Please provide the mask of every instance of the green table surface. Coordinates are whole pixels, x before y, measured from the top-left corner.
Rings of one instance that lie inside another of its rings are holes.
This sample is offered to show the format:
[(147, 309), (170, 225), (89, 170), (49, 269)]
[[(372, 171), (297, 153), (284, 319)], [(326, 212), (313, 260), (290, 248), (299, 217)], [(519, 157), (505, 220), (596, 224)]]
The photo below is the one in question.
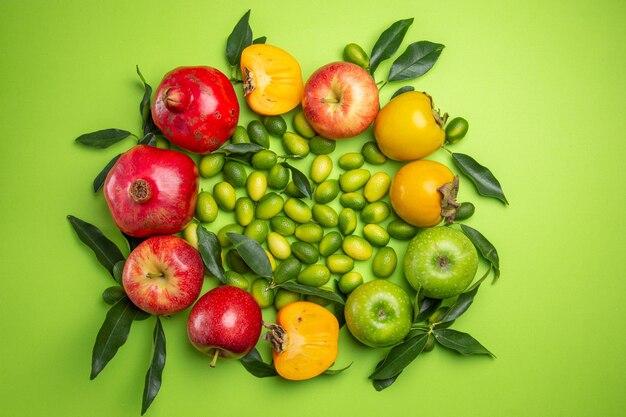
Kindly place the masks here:
[[(472, 155), (493, 171), (500, 180), (511, 205), (478, 196), (467, 178), (461, 181), (460, 199), (474, 201), (478, 211), (467, 223), (483, 232), (500, 251), (502, 276), (496, 285), (484, 285), (471, 309), (454, 326), (480, 339), (498, 358), (464, 357), (438, 348), (413, 363), (390, 389), (377, 393), (366, 378), (385, 351), (360, 346), (343, 328), (337, 366), (354, 363), (344, 374), (295, 383), (279, 379), (255, 379), (237, 362), (220, 362), (215, 370), (186, 340), (186, 311), (164, 321), (168, 353), (162, 389), (147, 414), (152, 416), (197, 415), (246, 416), (417, 415), (472, 416), (623, 416), (626, 375), (624, 321), (626, 317), (624, 259), (626, 228), (624, 206), (626, 107), (626, 2), (617, 0), (504, 2), (500, 1), (283, 1), (26, 1), (8, 0), (0, 3), (0, 128), (0, 215), (0, 338), (0, 414), (7, 416), (139, 416), (144, 378), (151, 353), (153, 319), (134, 323), (129, 339), (97, 380), (89, 381), (92, 346), (107, 309), (99, 294), (113, 282), (73, 232), (65, 216), (72, 214), (99, 226), (116, 244), (125, 244), (109, 215), (102, 193), (93, 193), (90, 182), (111, 157), (133, 145), (130, 138), (105, 150), (89, 149), (72, 142), (81, 133), (112, 127), (139, 132), (138, 104), (143, 90), (134, 70), (137, 64), (154, 88), (167, 71), (180, 65), (211, 65), (227, 72), (225, 41), (235, 23), (249, 7), (254, 33), (291, 52), (301, 63), (304, 79), (321, 65), (340, 59), (344, 44), (355, 41), (370, 51), (379, 34), (395, 20), (415, 17), (401, 49), (420, 39), (447, 45), (433, 70), (418, 80), (388, 85), (380, 92), (383, 105), (398, 87), (409, 84), (434, 96), (437, 107), (470, 120), (469, 136), (453, 149)], [(338, 144), (336, 155), (360, 147), (360, 142), (374, 138), (371, 129), (359, 137)], [(452, 165), (448, 155), (440, 150), (430, 158)], [(242, 100), (241, 124), (254, 117)], [(400, 267), (389, 280), (404, 285)], [(376, 72), (382, 76), (391, 67), (388, 60)], [(222, 215), (216, 225), (232, 221), (232, 216)], [(367, 263), (359, 263), (356, 268), (369, 275)], [(399, 164), (388, 164), (386, 169), (393, 173)], [(400, 257), (405, 245), (396, 243)]]

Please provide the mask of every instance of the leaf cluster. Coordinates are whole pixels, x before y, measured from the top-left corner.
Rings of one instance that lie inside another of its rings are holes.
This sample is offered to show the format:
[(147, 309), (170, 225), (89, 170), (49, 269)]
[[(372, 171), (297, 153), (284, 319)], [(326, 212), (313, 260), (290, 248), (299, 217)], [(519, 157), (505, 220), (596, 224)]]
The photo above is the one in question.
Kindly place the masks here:
[[(127, 340), (130, 332), (131, 326), (134, 321), (147, 319), (150, 315), (136, 307), (127, 296), (122, 286), (122, 272), (126, 261), (120, 249), (95, 226), (69, 214), (68, 220), (81, 241), (91, 249), (100, 263), (110, 274), (118, 285), (105, 289), (102, 295), (105, 302), (111, 305), (96, 337), (92, 353), (92, 359), (90, 379), (96, 378)], [(153, 338), (153, 351), (150, 364), (145, 379), (141, 415), (145, 413), (157, 395), (161, 385), (166, 356), (166, 340), (160, 319), (157, 315)]]
[[(387, 76), (387, 82), (398, 81), (404, 81), (418, 78), (423, 75), (431, 69), (437, 61), (445, 46), (444, 45), (424, 40), (409, 44), (404, 52), (394, 60)], [(382, 62), (394, 56), (402, 43), (409, 28), (415, 19), (410, 18), (397, 21), (381, 33), (370, 54), (369, 70), (373, 77), (376, 70)], [(412, 89), (404, 87), (394, 94), (394, 96)]]
[(433, 315), (441, 306), (443, 300), (422, 297), (419, 290), (417, 295), (413, 328), (405, 340), (391, 348), (383, 360), (378, 363), (373, 373), (369, 376), (375, 389), (379, 391), (387, 388), (393, 384), (405, 368), (415, 360), (419, 355), (428, 352), (435, 344), (463, 355), (484, 355), (493, 357), (494, 355), (469, 334), (455, 330), (449, 328), (459, 316), (465, 313), (472, 303), (478, 291), (480, 283), (458, 296), (454, 303), (433, 321)]

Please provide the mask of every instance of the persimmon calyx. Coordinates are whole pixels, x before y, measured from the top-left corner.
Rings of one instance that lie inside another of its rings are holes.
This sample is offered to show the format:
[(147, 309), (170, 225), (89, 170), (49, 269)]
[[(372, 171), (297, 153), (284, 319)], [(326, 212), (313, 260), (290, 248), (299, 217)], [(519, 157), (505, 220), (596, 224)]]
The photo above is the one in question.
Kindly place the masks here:
[(434, 104), (432, 97), (432, 96), (425, 92), (421, 92), (429, 99), (431, 108), (432, 115), (435, 121), (439, 127), (443, 129), (443, 128), (447, 121), (449, 117), (448, 113), (445, 113), (442, 115), (439, 109), (435, 109)]
[(445, 184), (438, 188), (438, 191), (442, 194), (441, 207), (441, 217), (445, 220), (446, 224), (452, 224), (456, 215), (457, 209), (461, 206), (456, 200), (458, 192), (459, 184), (459, 176), (455, 174), (453, 181)]
[(243, 91), (245, 96), (247, 96), (252, 93), (255, 89), (255, 82), (254, 78), (253, 73), (249, 68), (245, 67), (243, 69), (244, 76), (243, 83)]
[(281, 353), (286, 350), (288, 343), (288, 336), (284, 328), (277, 324), (273, 323), (269, 323), (263, 322), (263, 326), (269, 330), (263, 335), (263, 339), (268, 341), (272, 349), (277, 353)]

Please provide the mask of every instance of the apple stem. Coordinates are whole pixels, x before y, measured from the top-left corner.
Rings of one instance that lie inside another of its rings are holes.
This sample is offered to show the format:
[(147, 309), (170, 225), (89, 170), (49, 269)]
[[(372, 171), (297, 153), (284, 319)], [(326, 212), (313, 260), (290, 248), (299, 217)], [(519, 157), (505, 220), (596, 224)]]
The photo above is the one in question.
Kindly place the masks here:
[(164, 276), (164, 274), (160, 272), (158, 273), (147, 272), (146, 277), (151, 278), (159, 278)]
[(213, 357), (210, 363), (210, 367), (212, 368), (215, 368), (219, 355), (220, 352), (219, 349), (216, 349)]
[(322, 98), (321, 101), (323, 103), (339, 103), (339, 100), (334, 98)]

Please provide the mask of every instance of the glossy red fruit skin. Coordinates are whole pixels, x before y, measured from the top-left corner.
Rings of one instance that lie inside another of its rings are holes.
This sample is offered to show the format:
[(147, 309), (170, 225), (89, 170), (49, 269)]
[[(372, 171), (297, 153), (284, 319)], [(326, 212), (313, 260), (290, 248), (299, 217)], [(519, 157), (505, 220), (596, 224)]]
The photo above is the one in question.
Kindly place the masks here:
[(306, 118), (316, 132), (324, 138), (336, 140), (350, 138), (361, 134), (370, 126), (377, 116), (379, 108), (379, 96), (378, 89), (374, 80), (368, 72), (358, 65), (348, 62), (334, 62), (322, 66), (311, 75), (305, 84), (302, 101), (302, 108)]
[(197, 167), (189, 156), (177, 151), (160, 149), (145, 145), (139, 145), (132, 148), (121, 156), (108, 173), (104, 185), (104, 193), (110, 211), (115, 223), (120, 230), (128, 235), (140, 238), (157, 235), (167, 235), (176, 233), (183, 229), (193, 218), (198, 193), (199, 175)]
[(221, 72), (214, 68), (206, 66), (179, 67), (167, 73), (156, 90), (154, 102), (152, 108), (152, 116), (155, 123), (166, 137), (174, 144), (193, 153), (206, 154), (220, 147), (233, 133), (237, 125), (240, 109), (236, 94), (230, 80)]
[(191, 310), (188, 320), (188, 337), (193, 346), (203, 353), (213, 356), (218, 349), (220, 358), (237, 359), (244, 356), (253, 349), (259, 339), (262, 327), (262, 315), (260, 307), (250, 294), (246, 291), (233, 286), (224, 285), (210, 290), (199, 299)]
[(204, 266), (199, 252), (183, 239), (176, 236), (153, 236), (140, 243), (130, 254), (125, 263), (122, 276), (122, 284), (127, 295), (136, 306), (150, 314), (161, 315), (169, 315), (186, 309), (197, 299), (201, 291), (204, 277)]

